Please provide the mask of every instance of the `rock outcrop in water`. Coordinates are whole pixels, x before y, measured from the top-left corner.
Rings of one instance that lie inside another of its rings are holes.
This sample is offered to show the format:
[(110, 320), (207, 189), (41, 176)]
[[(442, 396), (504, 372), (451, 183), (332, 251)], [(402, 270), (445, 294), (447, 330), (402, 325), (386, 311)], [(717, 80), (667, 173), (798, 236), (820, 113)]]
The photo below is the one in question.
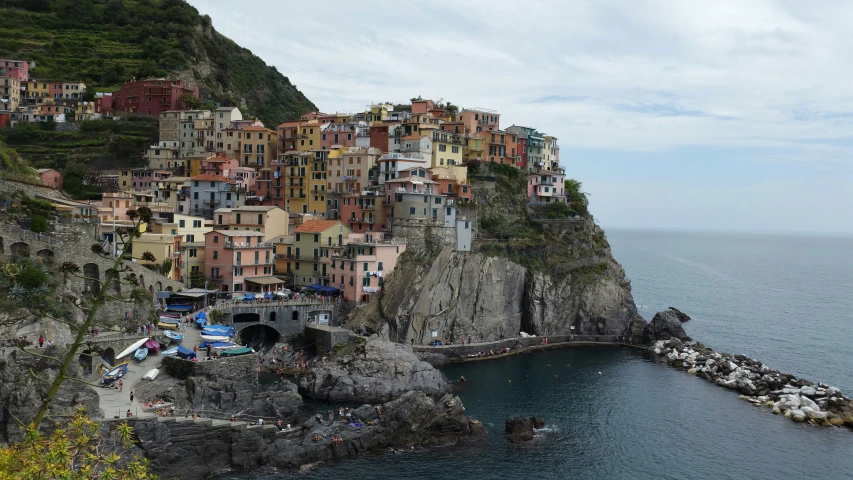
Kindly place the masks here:
[(645, 327), (644, 336), (644, 343), (651, 343), (657, 340), (664, 340), (674, 338), (681, 340), (690, 340), (681, 324), (680, 316), (678, 312), (671, 308), (657, 313), (649, 324)]
[(533, 440), (535, 436), (535, 429), (541, 428), (545, 426), (545, 421), (538, 417), (523, 417), (519, 416), (514, 418), (506, 420), (505, 431), (505, 436), (510, 443), (521, 443)]
[(354, 352), (332, 360), (327, 364), (314, 366), (309, 373), (300, 379), (299, 389), (302, 394), (315, 400), (352, 403), (357, 402), (382, 403), (397, 398), (410, 391), (415, 391), (435, 396), (446, 393), (449, 389), (447, 382), (443, 375), (431, 365), (418, 359), (413, 353), (411, 347), (373, 338), (365, 344), (356, 348)]
[(373, 406), (367, 405), (354, 410), (352, 415), (361, 421), (353, 426), (343, 422), (320, 422), (312, 418), (288, 432), (279, 432), (274, 426), (250, 427), (243, 425), (223, 425), (211, 426), (209, 422), (140, 420), (131, 420), (142, 452), (151, 462), (153, 473), (177, 475), (182, 479), (202, 478), (226, 469), (248, 470), (263, 467), (291, 469), (321, 461), (356, 456), (362, 453), (379, 449), (418, 446), (426, 447), (453, 444), (474, 435), (482, 435), (485, 431), (482, 424), (465, 416), (463, 406), (458, 397), (446, 395), (436, 400), (422, 393), (413, 391), (382, 405), (381, 416)]
[(740, 397), (756, 406), (766, 405), (776, 414), (783, 414), (794, 421), (829, 426), (847, 426), (853, 428), (853, 403), (837, 388), (821, 383), (816, 384), (804, 379), (798, 379), (794, 375), (780, 372), (744, 355), (734, 355), (713, 351), (700, 343), (684, 342), (676, 338), (668, 340), (658, 340), (651, 348), (653, 353), (668, 364), (713, 382), (720, 386), (741, 392)]

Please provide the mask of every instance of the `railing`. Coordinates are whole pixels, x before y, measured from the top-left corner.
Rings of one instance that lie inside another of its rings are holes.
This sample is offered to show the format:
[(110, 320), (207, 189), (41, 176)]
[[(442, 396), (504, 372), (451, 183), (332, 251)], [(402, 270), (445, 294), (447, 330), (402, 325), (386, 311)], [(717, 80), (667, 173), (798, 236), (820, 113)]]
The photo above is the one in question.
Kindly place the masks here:
[(208, 277), (210, 281), (221, 281), (223, 280), (223, 276), (218, 274), (217, 275), (213, 275), (213, 274)]
[(225, 248), (232, 249), (245, 249), (268, 248), (272, 248), (274, 243), (268, 242), (259, 242), (254, 244), (242, 243), (226, 242), (224, 245)]

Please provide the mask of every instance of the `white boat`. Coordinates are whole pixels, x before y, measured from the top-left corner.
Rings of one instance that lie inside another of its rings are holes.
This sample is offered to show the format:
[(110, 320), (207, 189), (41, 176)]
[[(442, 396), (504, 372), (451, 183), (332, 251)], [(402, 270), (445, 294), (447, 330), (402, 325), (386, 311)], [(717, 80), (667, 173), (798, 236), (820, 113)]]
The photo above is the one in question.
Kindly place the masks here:
[(150, 339), (146, 337), (139, 340), (130, 345), (128, 348), (116, 356), (116, 360), (129, 355), (132, 353), (137, 352), (135, 351), (144, 345)]
[(218, 336), (204, 335), (200, 335), (201, 338), (208, 341), (229, 341), (231, 337), (227, 336)]
[(150, 380), (155, 380), (159, 373), (159, 369), (155, 368), (156, 369), (149, 370), (143, 377), (143, 379)]

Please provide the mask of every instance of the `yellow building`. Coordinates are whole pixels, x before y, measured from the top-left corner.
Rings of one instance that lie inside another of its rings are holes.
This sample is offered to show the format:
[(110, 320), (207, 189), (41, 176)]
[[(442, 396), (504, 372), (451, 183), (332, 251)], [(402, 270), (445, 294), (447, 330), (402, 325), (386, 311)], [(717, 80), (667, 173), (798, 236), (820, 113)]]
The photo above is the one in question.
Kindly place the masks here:
[(461, 165), (464, 160), (464, 139), (461, 135), (440, 130), (436, 130), (432, 132), (432, 167), (440, 167), (457, 165)]
[[(182, 239), (180, 235), (167, 234), (144, 233), (133, 240), (131, 255), (137, 262), (149, 265), (154, 266), (157, 271), (163, 273), (161, 269), (165, 264), (168, 268), (163, 275), (177, 281), (181, 280), (183, 273)], [(153, 262), (141, 259), (146, 252), (153, 254), (155, 261)]]
[[(289, 277), (292, 281), (293, 271), (293, 261), (294, 241), (295, 235), (283, 235), (269, 239), (270, 243), (272, 243), (275, 254), (275, 264), (274, 271), (275, 275)], [(293, 285), (291, 280), (290, 284)]]
[(170, 177), (168, 178), (159, 180), (155, 182), (154, 191), (154, 197), (155, 201), (167, 203), (173, 212), (180, 213), (178, 202), (179, 194), (185, 193), (189, 185), (189, 177)]
[(329, 269), (331, 257), (340, 252), (351, 231), (338, 220), (314, 220), (305, 222), (294, 231), (293, 252), (293, 259), (294, 287), (300, 287), (314, 284), (329, 285)]
[(463, 151), (463, 159), (465, 162), (473, 160), (482, 160), (486, 157), (484, 153), (486, 144), (485, 139), (480, 133), (465, 137), (465, 143)]
[(309, 162), (314, 159), (312, 152), (304, 152), (290, 151), (280, 156), (279, 160), (282, 165), (284, 180), (287, 211), (291, 213), (308, 213), (308, 203), (307, 199)]
[(315, 120), (314, 121), (302, 123), (298, 128), (297, 134), (296, 149), (301, 152), (305, 152), (320, 148), (321, 144), (321, 124)]
[(458, 184), (467, 184), (467, 167), (463, 166), (452, 166), (448, 167), (432, 167), (430, 170), (434, 178), (450, 179), (454, 181)]
[(371, 184), (370, 170), (377, 167), (377, 163), (382, 154), (381, 150), (376, 148), (354, 147), (345, 147), (330, 151), (328, 155), (328, 167), (327, 184), (329, 192), (342, 194), (359, 192)]
[(364, 113), (365, 117), (365, 121), (370, 125), (381, 123), (388, 115), (388, 111), (393, 109), (393, 104), (377, 104), (375, 105), (370, 105)]
[[(238, 151), (233, 158), (237, 158), (242, 166), (250, 166), (258, 169), (270, 165), (277, 155), (277, 151), (278, 137), (276, 131), (260, 126), (248, 126), (237, 131), (238, 137)], [(320, 145), (318, 139), (316, 145)]]
[(75, 121), (80, 121), (89, 120), (93, 118), (95, 114), (95, 108), (94, 102), (77, 102), (74, 109), (74, 117)]
[(21, 98), (21, 86), (20, 82), (17, 78), (9, 76), (0, 76), (0, 100), (4, 100), (0, 104), (0, 111), (15, 112), (20, 104)]
[(181, 269), (185, 278), (178, 279), (184, 282), (188, 282), (187, 275), (194, 270), (204, 272), (205, 254), (205, 234), (213, 229), (210, 223), (206, 225), (203, 217), (175, 214), (172, 223), (160, 223), (152, 225), (152, 233), (167, 235), (176, 235), (181, 237), (181, 249), (183, 264)]
[(213, 226), (216, 230), (248, 230), (263, 233), (262, 241), (268, 241), (272, 238), (281, 236), (289, 233), (289, 213), (276, 206), (244, 206), (232, 208), (221, 208), (214, 211)]
[(322, 150), (313, 150), (314, 158), (309, 162), (308, 185), (307, 212), (303, 212), (325, 217), (327, 210), (327, 165), (328, 151)]
[(22, 89), (26, 89), (23, 93), (22, 97), (30, 102), (28, 103), (39, 105), (43, 103), (45, 98), (50, 97), (50, 93), (49, 82), (30, 80), (21, 85)]

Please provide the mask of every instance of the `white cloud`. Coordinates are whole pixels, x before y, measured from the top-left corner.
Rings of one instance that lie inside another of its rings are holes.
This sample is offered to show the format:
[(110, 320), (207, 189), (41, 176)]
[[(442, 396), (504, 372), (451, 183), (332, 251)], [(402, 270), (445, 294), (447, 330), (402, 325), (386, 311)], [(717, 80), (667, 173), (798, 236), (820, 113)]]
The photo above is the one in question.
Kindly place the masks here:
[[(565, 2), (496, 0), (409, 2), (331, 0), (299, 3), (264, 0), (242, 3), (225, 0), (190, 0), (201, 12), (211, 14), (215, 27), (281, 71), (323, 111), (357, 111), (376, 101), (404, 101), (413, 96), (448, 100), (462, 106), (492, 108), (502, 112), (502, 122), (530, 125), (559, 137), (566, 167), (584, 159), (566, 157), (572, 149), (597, 149), (630, 152), (668, 152), (687, 147), (724, 147), (781, 150), (759, 156), (756, 162), (815, 163), (849, 180), (853, 142), (853, 92), (848, 85), (853, 75), (853, 38), (848, 34), (853, 3), (755, 0), (745, 1), (569, 1)], [(599, 185), (606, 193), (618, 188)]]

